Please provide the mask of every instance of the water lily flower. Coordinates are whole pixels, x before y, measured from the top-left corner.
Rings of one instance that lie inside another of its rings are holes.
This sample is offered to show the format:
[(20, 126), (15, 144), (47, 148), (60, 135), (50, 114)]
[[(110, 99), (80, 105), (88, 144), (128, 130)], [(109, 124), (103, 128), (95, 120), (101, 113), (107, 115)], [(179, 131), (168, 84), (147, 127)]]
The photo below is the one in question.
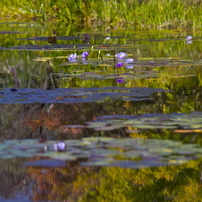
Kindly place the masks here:
[(64, 151), (66, 144), (65, 146), (65, 142), (57, 142), (59, 143), (55, 143), (54, 146), (54, 150), (57, 151)]
[(115, 57), (117, 57), (119, 59), (123, 59), (128, 55), (124, 52), (120, 52), (116, 54)]
[(118, 62), (116, 65), (116, 67), (123, 67), (124, 65), (124, 63), (122, 62)]
[(134, 59), (130, 58), (128, 58), (124, 61), (127, 63), (131, 63), (134, 62)]
[(191, 40), (192, 38), (192, 36), (188, 36), (187, 35), (186, 40)]
[(129, 69), (133, 69), (135, 67), (132, 65), (127, 65), (126, 68)]
[(86, 59), (88, 56), (90, 54), (86, 51), (81, 54), (82, 59)]
[(119, 83), (123, 83), (124, 81), (125, 80), (121, 77), (117, 78), (116, 77), (116, 82)]
[(68, 55), (70, 56), (68, 58), (69, 62), (75, 62), (77, 57), (77, 56), (76, 52), (75, 54)]

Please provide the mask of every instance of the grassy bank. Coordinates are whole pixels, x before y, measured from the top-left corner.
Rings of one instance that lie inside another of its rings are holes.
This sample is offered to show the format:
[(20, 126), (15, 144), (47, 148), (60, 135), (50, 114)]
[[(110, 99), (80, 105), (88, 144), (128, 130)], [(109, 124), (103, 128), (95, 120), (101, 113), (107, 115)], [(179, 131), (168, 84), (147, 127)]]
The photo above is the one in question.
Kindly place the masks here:
[(73, 22), (79, 24), (99, 24), (106, 23), (116, 25), (125, 26), (126, 24), (135, 25), (138, 27), (145, 27), (149, 28), (153, 27), (158, 28), (200, 28), (202, 23), (202, 18), (201, 14), (202, 10), (202, 4), (201, 0), (161, 0), (163, 1), (155, 0), (135, 0), (137, 1), (129, 0), (88, 0), (51, 0), (47, 1), (41, 0), (17, 0), (13, 1), (9, 0), (0, 1), (1, 13), (1, 21), (5, 19), (23, 21), (31, 20), (48, 21), (66, 21), (70, 23)]

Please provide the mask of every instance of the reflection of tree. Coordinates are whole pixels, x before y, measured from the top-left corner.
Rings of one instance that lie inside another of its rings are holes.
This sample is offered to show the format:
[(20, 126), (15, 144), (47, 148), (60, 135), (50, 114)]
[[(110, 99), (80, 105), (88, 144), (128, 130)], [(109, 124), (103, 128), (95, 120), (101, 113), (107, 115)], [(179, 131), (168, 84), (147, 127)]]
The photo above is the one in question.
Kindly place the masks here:
[[(42, 168), (30, 167), (28, 170), (31, 176), (35, 181), (37, 185), (35, 190), (34, 191), (33, 200), (36, 201), (70, 201), (78, 201), (79, 197), (83, 193), (83, 189), (81, 189), (73, 190), (73, 185), (75, 180), (76, 181), (78, 176), (89, 175), (89, 176), (94, 173), (98, 173), (96, 172), (100, 169), (99, 168), (87, 167), (80, 166), (79, 167), (78, 162), (70, 162), (63, 168)], [(38, 157), (34, 160), (39, 159)]]
[(5, 160), (0, 160), (0, 186), (0, 197), (8, 198), (21, 197), (23, 194), (24, 198), (29, 198), (31, 197), (32, 180), (31, 182), (29, 174), (27, 174), (25, 167), (22, 167), (22, 162), (23, 164), (24, 160), (17, 158), (19, 159)]
[(80, 176), (74, 184), (74, 188), (81, 186), (84, 188), (84, 193), (80, 201), (84, 202), (91, 201), (102, 201), (104, 198), (104, 201), (126, 201), (159, 201), (157, 202), (166, 201), (201, 201), (200, 167), (201, 161), (194, 162), (192, 161), (185, 165), (179, 166), (171, 166), (155, 168), (137, 169), (137, 170), (117, 168), (102, 168), (100, 172), (97, 175), (97, 179), (99, 179), (99, 183), (91, 181), (89, 182), (89, 176)]
[(200, 169), (201, 165), (201, 160), (196, 161), (192, 161), (184, 165), (178, 166), (168, 166), (155, 168), (135, 169), (129, 169), (106, 167), (99, 168), (97, 167), (83, 167), (78, 165), (77, 162), (67, 163), (67, 166), (63, 168), (29, 168), (28, 170), (33, 179), (35, 180), (37, 185), (35, 188), (33, 197), (34, 200), (67, 201), (80, 201), (84, 202), (91, 201), (126, 201), (124, 202), (131, 201), (177, 201), (200, 201), (201, 193), (201, 183), (200, 181), (201, 173)]

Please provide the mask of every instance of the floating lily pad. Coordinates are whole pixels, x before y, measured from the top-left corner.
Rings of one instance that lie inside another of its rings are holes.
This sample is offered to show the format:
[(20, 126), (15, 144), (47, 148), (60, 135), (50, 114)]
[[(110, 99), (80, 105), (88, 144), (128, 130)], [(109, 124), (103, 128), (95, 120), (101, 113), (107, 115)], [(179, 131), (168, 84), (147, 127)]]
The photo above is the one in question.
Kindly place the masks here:
[(25, 103), (23, 104), (32, 103), (72, 103), (93, 102), (102, 101), (108, 98), (113, 98), (120, 99), (124, 100), (128, 98), (136, 98), (138, 102), (138, 98), (151, 99), (149, 96), (156, 92), (166, 92), (167, 90), (151, 88), (130, 88), (110, 87), (105, 87), (101, 88), (83, 88), (79, 89), (75, 88), (63, 88), (52, 90), (35, 89), (27, 88), (15, 89), (15, 91), (8, 89), (0, 89), (0, 103)]
[(140, 66), (180, 66), (201, 65), (202, 63), (202, 61), (200, 60), (196, 61), (198, 60), (186, 60), (170, 58), (171, 59), (167, 58), (157, 58), (153, 59), (149, 58), (139, 58), (136, 62), (132, 63), (131, 64), (131, 65)]
[(39, 156), (54, 158), (52, 159), (65, 160), (74, 160), (78, 159), (74, 156), (68, 153), (62, 152), (45, 152), (47, 153), (43, 153)]
[[(157, 72), (145, 71), (140, 71), (136, 72), (135, 70), (132, 72), (126, 72), (127, 70), (125, 72), (121, 71), (117, 72), (117, 70), (109, 72), (110, 71), (106, 71), (100, 70), (102, 71), (86, 72), (79, 72), (76, 74), (64, 74), (59, 77), (63, 78), (76, 77), (82, 79), (98, 79), (102, 80), (111, 79), (116, 79), (120, 77), (125, 80), (133, 79), (133, 80), (137, 79), (150, 78), (155, 78), (159, 76), (161, 74)], [(75, 62), (73, 63), (68, 63), (68, 65), (85, 65), (87, 64), (82, 64), (82, 62)], [(88, 65), (90, 64), (94, 64), (92, 63), (88, 63)], [(113, 65), (110, 66), (113, 67)]]
[(24, 45), (9, 47), (0, 47), (0, 50), (20, 50), (37, 51), (48, 51), (53, 50), (51, 51), (66, 50), (87, 50), (85, 49), (90, 50), (90, 49), (97, 50), (111, 50), (128, 49), (129, 47), (130, 46), (122, 45), (109, 45), (105, 46), (101, 45), (85, 44), (52, 44), (50, 45)]
[(63, 167), (65, 166), (65, 162), (60, 160), (50, 159), (41, 159), (43, 160), (38, 160), (25, 163), (26, 166), (40, 166), (55, 167)]
[[(55, 37), (56, 39), (57, 40), (74, 40), (83, 39), (83, 37), (73, 36), (59, 36)], [(26, 40), (41, 41), (46, 41), (50, 38), (48, 37), (33, 37), (29, 38), (19, 38), (16, 40)]]
[[(43, 160), (29, 162), (25, 165), (32, 166), (64, 166), (63, 162), (70, 161), (80, 160), (82, 165), (95, 166), (115, 166), (133, 168), (149, 167), (153, 166), (174, 165), (183, 163), (196, 158), (202, 155), (202, 148), (195, 144), (183, 144), (178, 141), (165, 140), (147, 139), (142, 139), (126, 138), (120, 139), (96, 137), (97, 138), (84, 138), (81, 140), (66, 140), (61, 143), (66, 145), (61, 151), (55, 150), (55, 145), (60, 143), (57, 141), (49, 141), (40, 143), (35, 140), (8, 140), (0, 143), (0, 158), (30, 157), (38, 156), (47, 157)], [(51, 159), (56, 159), (52, 161)], [(50, 159), (50, 161), (46, 159)]]
[[(107, 128), (110, 130), (114, 127), (115, 129), (119, 128), (126, 127), (129, 125), (138, 129), (176, 129), (180, 128), (180, 130), (174, 130), (177, 132), (202, 132), (202, 112), (193, 112), (189, 114), (182, 113), (160, 114), (144, 114), (139, 116), (121, 115), (113, 115), (98, 117), (96, 121), (90, 122), (86, 122), (88, 128), (92, 128), (96, 130), (104, 130), (104, 132)], [(119, 124), (116, 124), (118, 120)]]

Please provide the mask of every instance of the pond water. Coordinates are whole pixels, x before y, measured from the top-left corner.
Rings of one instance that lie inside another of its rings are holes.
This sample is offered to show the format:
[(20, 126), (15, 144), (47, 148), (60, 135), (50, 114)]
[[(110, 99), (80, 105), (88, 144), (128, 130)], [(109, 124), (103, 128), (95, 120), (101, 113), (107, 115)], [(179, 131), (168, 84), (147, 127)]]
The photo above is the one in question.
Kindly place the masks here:
[(133, 28), (125, 29), (117, 27), (96, 27), (91, 28), (70, 26), (65, 24), (49, 24), (32, 22), (28, 23), (11, 23), (1, 23), (0, 34), (0, 87), (0, 121), (1, 125), (0, 160), (0, 201), (7, 201), (110, 201), (200, 201), (201, 192), (202, 138), (202, 81), (201, 77), (202, 57), (202, 32), (189, 30), (137, 30)]

